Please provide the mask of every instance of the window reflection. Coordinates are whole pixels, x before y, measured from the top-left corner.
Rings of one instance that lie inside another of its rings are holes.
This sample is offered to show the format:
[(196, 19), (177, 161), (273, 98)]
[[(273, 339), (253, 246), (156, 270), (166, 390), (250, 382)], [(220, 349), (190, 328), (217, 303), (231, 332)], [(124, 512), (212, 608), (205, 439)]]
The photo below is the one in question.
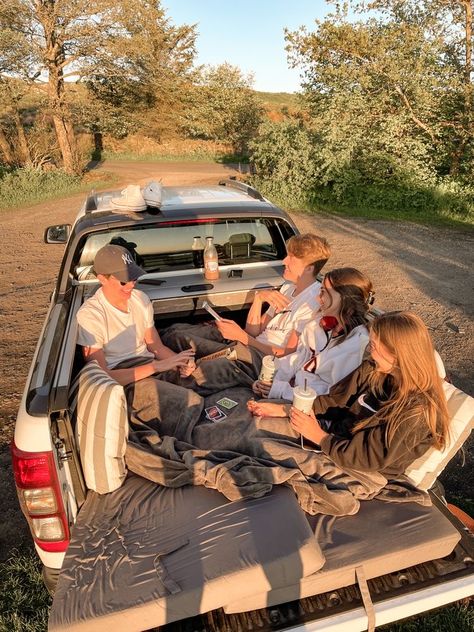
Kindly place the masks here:
[(145, 270), (159, 272), (192, 268), (193, 260), (191, 248), (195, 236), (201, 236), (203, 243), (208, 235), (213, 237), (221, 265), (229, 265), (235, 263), (250, 263), (279, 260), (285, 258), (286, 250), (282, 235), (294, 234), (290, 226), (285, 220), (266, 218), (235, 219), (215, 220), (204, 223), (191, 222), (175, 225), (162, 225), (120, 229), (93, 234), (88, 237), (81, 256), (80, 267), (92, 264), (97, 251), (112, 240), (118, 243), (127, 242), (133, 246), (134, 255)]

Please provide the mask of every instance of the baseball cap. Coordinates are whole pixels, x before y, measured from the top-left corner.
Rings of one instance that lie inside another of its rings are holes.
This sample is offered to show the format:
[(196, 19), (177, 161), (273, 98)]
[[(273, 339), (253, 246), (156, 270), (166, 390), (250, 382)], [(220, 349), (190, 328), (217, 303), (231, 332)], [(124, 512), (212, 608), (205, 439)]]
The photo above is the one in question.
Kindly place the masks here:
[(96, 274), (112, 275), (120, 281), (125, 282), (134, 281), (139, 277), (147, 273), (141, 267), (136, 264), (131, 254), (125, 247), (109, 244), (99, 249), (96, 254), (93, 267)]

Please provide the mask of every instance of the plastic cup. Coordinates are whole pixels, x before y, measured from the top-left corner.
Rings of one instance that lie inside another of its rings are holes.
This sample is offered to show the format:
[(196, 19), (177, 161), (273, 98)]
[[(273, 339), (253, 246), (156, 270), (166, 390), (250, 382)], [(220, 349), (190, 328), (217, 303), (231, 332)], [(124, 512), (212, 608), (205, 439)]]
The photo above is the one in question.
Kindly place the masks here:
[(274, 356), (268, 355), (263, 357), (262, 362), (261, 370), (259, 376), (259, 380), (263, 382), (271, 383), (273, 379), (274, 375), (276, 371), (276, 366)]
[(312, 409), (313, 403), (317, 395), (316, 391), (309, 387), (305, 388), (300, 386), (296, 386), (293, 391), (293, 406), (297, 409), (306, 414), (310, 413)]

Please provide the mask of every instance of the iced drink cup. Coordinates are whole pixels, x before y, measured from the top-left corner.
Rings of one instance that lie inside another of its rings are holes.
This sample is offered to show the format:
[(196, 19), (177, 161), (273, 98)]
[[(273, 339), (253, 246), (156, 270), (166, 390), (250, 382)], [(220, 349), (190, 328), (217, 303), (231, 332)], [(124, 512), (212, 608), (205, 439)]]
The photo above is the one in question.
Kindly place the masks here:
[(273, 379), (276, 370), (276, 366), (274, 356), (268, 355), (263, 357), (262, 362), (261, 370), (259, 376), (259, 380), (263, 382), (271, 383)]
[(293, 406), (308, 415), (311, 412), (313, 403), (317, 395), (315, 390), (309, 387), (305, 388), (300, 386), (296, 386), (293, 391)]

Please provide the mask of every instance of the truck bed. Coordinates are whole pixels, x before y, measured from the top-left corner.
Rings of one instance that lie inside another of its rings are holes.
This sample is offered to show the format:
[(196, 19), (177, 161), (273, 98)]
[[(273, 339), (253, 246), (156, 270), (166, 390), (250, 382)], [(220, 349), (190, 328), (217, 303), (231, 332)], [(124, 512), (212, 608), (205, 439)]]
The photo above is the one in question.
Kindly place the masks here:
[[(171, 489), (160, 487), (132, 475), (120, 489), (104, 496), (92, 493), (79, 514), (60, 576), (50, 616), (50, 630), (103, 630), (105, 626), (113, 626), (116, 632), (157, 628), (167, 632), (297, 629), (300, 625), (334, 616), (351, 616), (351, 625), (341, 629), (366, 629), (368, 615), (358, 613), (364, 627), (353, 627), (352, 619), (361, 608), (360, 590), (355, 581), (363, 569), (377, 611), (402, 598), (403, 603), (426, 590), (436, 591), (437, 583), (443, 581), (443, 594), (448, 596), (447, 583), (454, 581), (473, 589), (472, 544), (458, 530), (441, 506), (424, 507), (414, 503), (394, 504), (375, 500), (363, 502), (358, 514), (335, 519), (325, 516), (308, 519), (300, 509), (289, 489), (280, 488), (260, 499), (229, 502), (216, 491), (198, 487)], [(371, 538), (374, 523), (382, 538)], [(428, 608), (442, 604), (438, 601)]]

